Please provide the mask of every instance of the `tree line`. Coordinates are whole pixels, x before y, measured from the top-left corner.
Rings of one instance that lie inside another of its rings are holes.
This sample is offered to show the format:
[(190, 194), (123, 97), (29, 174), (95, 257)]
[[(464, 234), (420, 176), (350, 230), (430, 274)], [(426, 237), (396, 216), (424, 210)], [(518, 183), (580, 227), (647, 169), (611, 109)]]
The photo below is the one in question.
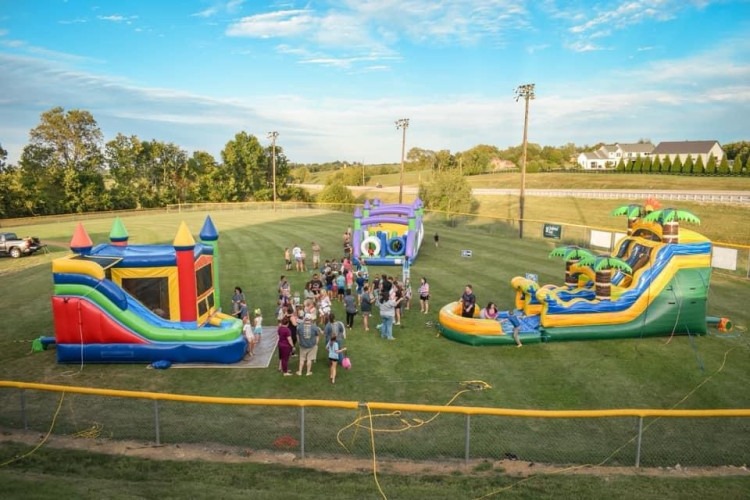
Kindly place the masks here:
[[(310, 194), (292, 184), (306, 181), (313, 172), (332, 170), (337, 174), (328, 177), (326, 186), (317, 200), (328, 203), (352, 203), (354, 198), (345, 186), (366, 184), (372, 176), (399, 172), (400, 164), (366, 165), (360, 162), (337, 161), (328, 163), (294, 164), (287, 160), (283, 147), (262, 146), (257, 137), (242, 131), (226, 143), (218, 160), (205, 151), (187, 152), (175, 144), (120, 134), (106, 143), (95, 119), (89, 111), (56, 107), (41, 114), (39, 125), (31, 130), (29, 142), (23, 149), (18, 165), (7, 164), (7, 152), (0, 146), (0, 217), (18, 217), (94, 211), (155, 208), (171, 204), (212, 202), (265, 201), (273, 199), (273, 157), (275, 152), (277, 195), (278, 200), (310, 201)], [(522, 145), (502, 149), (481, 144), (462, 152), (436, 151), (414, 147), (409, 150), (405, 160), (405, 170), (432, 170), (436, 181), (422, 194), (444, 209), (454, 209), (454, 197), (442, 196), (457, 186), (466, 187), (460, 181), (461, 177), (518, 168), (522, 161)], [(750, 173), (750, 141), (724, 144), (725, 157), (718, 164), (713, 158), (703, 165), (702, 160), (664, 161), (640, 158), (630, 163), (620, 162), (615, 169), (620, 172), (685, 174), (729, 174)], [(576, 157), (580, 152), (595, 149), (597, 145), (579, 147), (572, 143), (556, 147), (528, 143), (527, 148), (527, 173), (577, 168)]]
[[(694, 161), (691, 156), (687, 156), (684, 162), (678, 155), (673, 161), (669, 156), (662, 161), (659, 156), (651, 157), (638, 157), (635, 161), (625, 162), (621, 158), (615, 169), (619, 172), (632, 173), (650, 173), (692, 175), (750, 175), (750, 155), (748, 155), (743, 168), (742, 155), (735, 153), (732, 160), (733, 164), (730, 168), (729, 152), (725, 154), (719, 163), (712, 154), (704, 165), (701, 155)], [(740, 143), (733, 143), (730, 147), (735, 145)]]
[[(106, 143), (94, 117), (86, 110), (70, 110), (56, 107), (41, 114), (40, 123), (30, 131), (29, 142), (23, 149), (17, 166), (7, 164), (7, 153), (0, 145), (0, 217), (18, 217), (107, 210), (136, 209), (160, 207), (170, 204), (208, 202), (267, 201), (273, 198), (273, 163), (274, 147), (261, 145), (258, 138), (245, 132), (238, 132), (222, 149), (220, 162), (206, 151), (196, 151), (191, 154), (174, 144), (155, 140), (146, 141), (137, 137), (120, 134)], [(289, 164), (282, 147), (277, 145), (275, 151), (277, 197), (282, 200), (299, 199), (305, 200), (309, 197), (305, 191), (289, 185)]]

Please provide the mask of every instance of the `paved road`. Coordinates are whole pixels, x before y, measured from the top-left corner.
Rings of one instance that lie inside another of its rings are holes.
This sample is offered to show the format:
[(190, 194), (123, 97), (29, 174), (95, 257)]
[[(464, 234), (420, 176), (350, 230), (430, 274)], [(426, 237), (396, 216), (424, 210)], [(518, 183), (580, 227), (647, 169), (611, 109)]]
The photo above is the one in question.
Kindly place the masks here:
[[(578, 189), (525, 189), (525, 196), (556, 197), (572, 197), (592, 199), (623, 199), (642, 200), (649, 197), (654, 197), (659, 200), (695, 201), (746, 205), (750, 205), (750, 191), (728, 191), (702, 190), (684, 191), (643, 189), (644, 190), (626, 189), (600, 190)], [(519, 189), (493, 188), (473, 188), (471, 193), (478, 196), (487, 195), (519, 195)], [(398, 193), (399, 186), (389, 186), (378, 188), (371, 186), (352, 186), (348, 188), (354, 192), (373, 192)], [(319, 190), (324, 186), (320, 184), (300, 184), (299, 186), (306, 189)], [(407, 194), (414, 194), (418, 193), (418, 188), (411, 186), (404, 186), (403, 192)]]

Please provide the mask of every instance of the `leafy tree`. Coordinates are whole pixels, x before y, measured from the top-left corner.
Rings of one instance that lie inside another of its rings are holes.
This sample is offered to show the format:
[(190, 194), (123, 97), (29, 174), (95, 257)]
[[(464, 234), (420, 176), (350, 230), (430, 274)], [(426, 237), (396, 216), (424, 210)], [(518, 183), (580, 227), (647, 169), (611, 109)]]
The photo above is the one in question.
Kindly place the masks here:
[(470, 213), (476, 210), (478, 204), (471, 194), (471, 188), (467, 180), (456, 171), (447, 171), (434, 174), (431, 182), (419, 185), (419, 196), (427, 209), (447, 212), (448, 214), (463, 213)]
[(718, 173), (722, 175), (728, 175), (731, 173), (727, 157), (724, 154), (718, 168)]
[(226, 201), (245, 201), (250, 199), (256, 191), (262, 188), (267, 188), (268, 180), (267, 170), (268, 160), (266, 152), (255, 136), (250, 135), (243, 131), (236, 134), (233, 140), (228, 141), (221, 153), (224, 167), (232, 180), (233, 190)]
[(715, 156), (711, 154), (708, 159), (708, 161), (705, 168), (705, 172), (711, 175), (716, 174), (718, 170), (718, 167)]
[(694, 162), (691, 155), (688, 155), (683, 165), (682, 169), (682, 173), (691, 175), (695, 172), (693, 172), (694, 166)]
[(413, 165), (414, 169), (419, 170), (436, 169), (435, 152), (433, 151), (414, 147), (407, 152), (406, 159), (410, 165)]
[[(276, 173), (276, 182), (277, 196), (281, 188), (285, 186), (288, 182), (290, 167), (288, 160), (281, 146), (276, 144), (275, 148), (271, 144), (266, 149), (265, 154), (266, 158), (265, 169), (265, 186), (262, 186), (258, 191), (254, 193), (254, 198), (258, 200), (273, 200), (273, 154), (275, 149), (276, 159), (275, 167)], [(263, 191), (267, 191), (267, 195), (264, 195)]]
[(436, 167), (434, 168), (438, 171), (446, 171), (452, 169), (457, 169), (458, 165), (455, 156), (451, 154), (449, 150), (441, 150), (436, 153), (435, 156)]
[(351, 209), (351, 205), (355, 203), (355, 198), (349, 189), (338, 179), (335, 179), (328, 183), (327, 183), (323, 190), (317, 195), (317, 201), (320, 203), (330, 204), (329, 207), (334, 210), (341, 210), (345, 211)]
[(623, 159), (621, 157), (616, 167), (616, 171), (621, 172), (625, 172), (625, 163)]
[(662, 171), (663, 166), (659, 156), (657, 155), (651, 159), (651, 171), (657, 173), (663, 172)]
[(640, 173), (642, 169), (642, 160), (640, 156), (638, 156), (633, 164), (632, 163), (631, 171), (635, 173)]
[(30, 215), (24, 208), (27, 201), (25, 197), (19, 169), (17, 167), (5, 165), (0, 171), (0, 217), (14, 217)]
[(66, 112), (59, 106), (41, 114), (40, 124), (30, 131), (30, 143), (23, 149), (21, 165), (24, 177), (29, 170), (33, 170), (33, 177), (40, 183), (33, 191), (34, 195), (47, 199), (44, 213), (79, 212), (108, 208), (108, 198), (105, 192), (101, 149), (102, 134), (92, 115), (88, 111), (72, 110)]
[(153, 206), (153, 203), (143, 203), (149, 196), (151, 189), (142, 161), (144, 152), (143, 143), (135, 136), (128, 137), (119, 133), (115, 138), (106, 143), (104, 149), (104, 162), (108, 170), (110, 178), (113, 182), (109, 191), (113, 209), (120, 209), (140, 208), (144, 206)]
[(348, 166), (335, 174), (334, 176), (329, 177), (329, 182), (333, 177), (346, 186), (362, 186), (370, 178), (366, 176), (364, 182), (362, 177), (363, 171), (361, 167), (357, 166)]
[(7, 155), (7, 151), (3, 148), (1, 142), (0, 144), (0, 172), (4, 171), (6, 167)]
[(652, 159), (649, 157), (643, 157), (642, 160), (642, 167), (641, 171), (645, 173), (649, 173), (653, 171), (652, 168), (653, 168)]
[(698, 157), (694, 165), (692, 170), (694, 174), (696, 174), (700, 175), (704, 174), (706, 169), (705, 168), (703, 161), (702, 156), (698, 156)]
[(661, 172), (666, 173), (670, 173), (672, 170), (672, 165), (671, 158), (667, 155), (662, 163), (662, 167)]
[(746, 141), (738, 141), (740, 142), (729, 143), (724, 145), (723, 148), (725, 155), (729, 161), (734, 160), (736, 165), (739, 158), (739, 164), (740, 166), (744, 165), (750, 155), (750, 142)]
[(290, 168), (290, 171), (289, 175), (293, 182), (298, 183), (305, 183), (309, 179), (310, 175), (310, 171), (306, 167), (302, 166), (298, 166), (294, 168)]
[(461, 162), (461, 169), (465, 175), (474, 175), (484, 173), (491, 170), (492, 161), (499, 156), (499, 151), (495, 146), (485, 145), (478, 145), (460, 154)]
[(210, 153), (203, 151), (195, 151), (187, 161), (187, 169), (190, 174), (189, 177), (190, 181), (185, 187), (183, 194), (183, 203), (210, 202), (220, 202), (225, 201), (229, 191), (232, 191), (231, 179), (227, 177), (221, 178), (222, 173), (226, 174), (226, 170), (221, 170), (216, 160)]
[(674, 160), (672, 164), (671, 172), (675, 173), (679, 173), (678, 174), (682, 172), (682, 168), (683, 166), (682, 161), (679, 155), (676, 155)]

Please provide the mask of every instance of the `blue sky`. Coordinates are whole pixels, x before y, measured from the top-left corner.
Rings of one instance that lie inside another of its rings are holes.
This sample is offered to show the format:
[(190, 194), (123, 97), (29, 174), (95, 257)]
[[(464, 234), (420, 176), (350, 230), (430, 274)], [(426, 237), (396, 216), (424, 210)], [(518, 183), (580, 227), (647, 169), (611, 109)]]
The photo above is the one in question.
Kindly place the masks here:
[(408, 117), (407, 148), (462, 151), (481, 143), (504, 148), (522, 142), (523, 104), (514, 100), (514, 88), (523, 83), (536, 83), (536, 99), (531, 103), (529, 141), (550, 145), (653, 140), (750, 140), (750, 0), (443, 0), (216, 1), (210, 0), (156, 1), (0, 0), (0, 142), (15, 163), (41, 113), (55, 106), (91, 111), (108, 141), (118, 133), (174, 143), (188, 151), (203, 150), (216, 156), (235, 133), (245, 130), (266, 143), (269, 130), (279, 131), (278, 143), (291, 161), (304, 163), (343, 160), (373, 163), (400, 161), (401, 135), (393, 122)]

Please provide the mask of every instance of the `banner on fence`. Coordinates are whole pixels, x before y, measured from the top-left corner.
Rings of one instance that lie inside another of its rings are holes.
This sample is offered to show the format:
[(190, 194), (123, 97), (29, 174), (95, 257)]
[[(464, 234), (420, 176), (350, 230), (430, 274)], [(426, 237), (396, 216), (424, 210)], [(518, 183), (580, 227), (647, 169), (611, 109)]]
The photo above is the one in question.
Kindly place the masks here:
[(711, 265), (713, 267), (727, 270), (736, 271), (737, 269), (737, 263), (738, 253), (736, 249), (714, 246), (712, 254)]
[(543, 237), (548, 238), (557, 239), (561, 239), (562, 226), (558, 224), (544, 223), (543, 226)]
[(601, 231), (592, 229), (590, 237), (590, 245), (595, 247), (606, 248), (610, 248), (612, 243), (612, 233), (607, 231)]

